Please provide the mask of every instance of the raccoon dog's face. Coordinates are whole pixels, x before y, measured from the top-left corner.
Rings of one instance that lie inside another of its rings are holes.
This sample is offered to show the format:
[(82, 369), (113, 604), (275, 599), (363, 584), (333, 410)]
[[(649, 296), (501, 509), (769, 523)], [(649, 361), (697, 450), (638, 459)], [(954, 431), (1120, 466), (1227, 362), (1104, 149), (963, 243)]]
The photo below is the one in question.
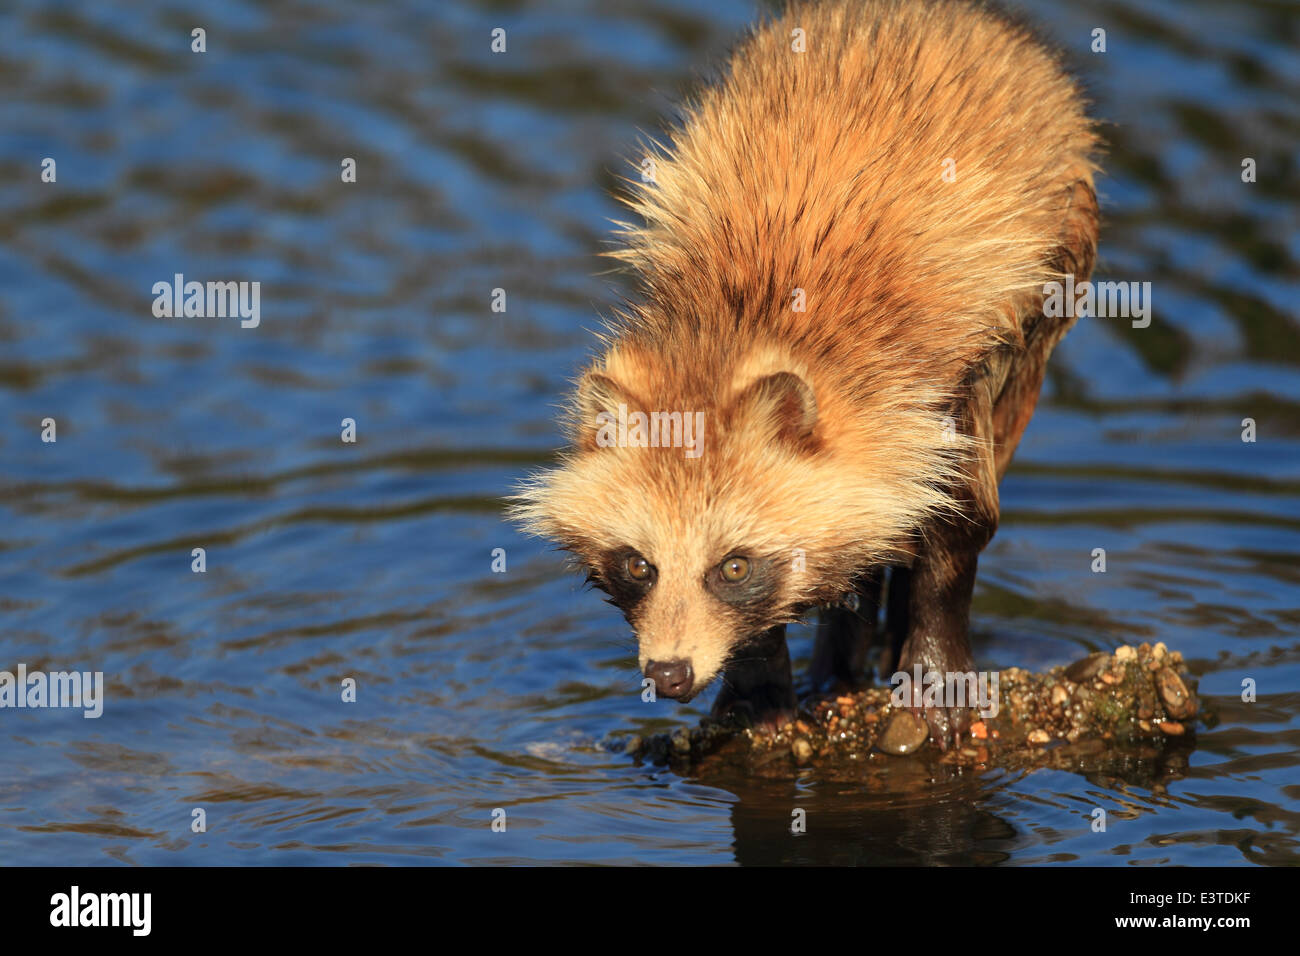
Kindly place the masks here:
[(722, 557), (712, 561), (706, 552), (691, 556), (686, 549), (667, 548), (656, 557), (628, 547), (609, 552), (591, 572), (592, 579), (624, 613), (639, 637), (639, 666), (644, 676), (654, 680), (656, 695), (688, 702), (724, 668), (729, 658), (743, 654), (749, 641), (791, 616), (786, 575), (787, 554), (761, 554), (745, 547), (732, 548)]
[[(894, 544), (915, 514), (903, 505), (917, 496), (914, 477), (895, 480), (889, 467), (873, 477), (871, 451), (841, 455), (835, 447), (846, 426), (837, 422), (837, 398), (829, 388), (818, 394), (808, 369), (783, 357), (763, 357), (725, 369), (720, 383), (695, 375), (684, 387), (680, 372), (657, 358), (616, 349), (581, 380), (572, 417), (574, 448), (560, 467), (534, 478), (517, 498), (513, 513), (531, 530), (552, 538), (576, 556), (590, 578), (623, 612), (638, 637), (640, 671), (655, 682), (657, 696), (689, 701), (772, 627), (793, 621), (812, 603), (835, 600), (848, 589), (855, 573)], [(893, 471), (922, 467), (903, 454), (893, 456)]]

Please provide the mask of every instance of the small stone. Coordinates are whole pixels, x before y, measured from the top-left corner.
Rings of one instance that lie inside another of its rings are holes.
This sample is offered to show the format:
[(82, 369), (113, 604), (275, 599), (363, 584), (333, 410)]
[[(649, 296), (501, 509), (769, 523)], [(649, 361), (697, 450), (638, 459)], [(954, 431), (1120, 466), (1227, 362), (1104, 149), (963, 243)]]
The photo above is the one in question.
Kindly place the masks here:
[(1051, 698), (1053, 705), (1062, 705), (1070, 698), (1064, 687), (1057, 685), (1053, 687)]
[(877, 741), (876, 746), (885, 753), (896, 755), (905, 755), (916, 751), (925, 743), (929, 735), (928, 727), (925, 722), (910, 711), (903, 710), (895, 713), (888, 725)]
[(790, 748), (779, 747), (768, 752), (757, 759), (755, 766), (762, 767), (773, 763), (778, 760), (791, 754)]
[(1179, 722), (1171, 720), (1164, 720), (1159, 726), (1162, 732), (1168, 735), (1174, 736), (1181, 735), (1185, 732), (1185, 728), (1183, 724)]
[(800, 737), (793, 742), (792, 749), (796, 762), (800, 764), (804, 764), (810, 760), (813, 754), (813, 748), (807, 739)]
[(976, 739), (987, 739), (988, 735), (988, 729), (986, 724), (982, 721), (977, 721), (972, 723), (969, 729), (970, 736)]
[(1157, 675), (1156, 680), (1157, 688), (1167, 710), (1172, 717), (1183, 719), (1193, 716), (1197, 709), (1197, 702), (1180, 677), (1172, 669), (1164, 668)]
[(1121, 682), (1121, 678), (1110, 671), (1105, 671), (1100, 676), (1101, 681), (1108, 685), (1114, 685)]
[(691, 743), (689, 734), (684, 728), (680, 728), (671, 736), (672, 749), (678, 753), (689, 753), (691, 749)]
[(1109, 661), (1109, 655), (1102, 653), (1095, 653), (1068, 666), (1064, 673), (1067, 678), (1077, 684), (1091, 679), (1101, 672)]
[(1045, 744), (1051, 740), (1050, 736), (1045, 730), (1039, 729), (1035, 729), (1029, 733), (1027, 738), (1030, 743), (1035, 744)]
[(1162, 642), (1157, 642), (1152, 649), (1153, 656), (1158, 659), (1163, 659), (1167, 654), (1168, 650), (1166, 645)]
[(1137, 652), (1133, 647), (1125, 645), (1118, 647), (1115, 651), (1114, 655), (1117, 660), (1124, 661), (1135, 660), (1137, 656)]
[(636, 734), (626, 739), (625, 746), (625, 752), (630, 755), (639, 753), (644, 745), (641, 737)]

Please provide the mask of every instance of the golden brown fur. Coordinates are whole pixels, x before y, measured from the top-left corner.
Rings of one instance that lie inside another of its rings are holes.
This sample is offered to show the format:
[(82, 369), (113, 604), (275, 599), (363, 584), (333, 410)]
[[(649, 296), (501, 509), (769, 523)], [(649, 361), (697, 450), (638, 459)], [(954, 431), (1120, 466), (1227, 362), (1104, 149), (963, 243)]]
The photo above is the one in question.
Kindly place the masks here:
[[(641, 296), (612, 327), (604, 352), (583, 375), (570, 419), (574, 447), (559, 466), (524, 487), (516, 511), (530, 530), (555, 539), (606, 583), (610, 555), (632, 548), (658, 568), (652, 594), (628, 613), (642, 645), (641, 663), (688, 654), (700, 686), (743, 653), (747, 641), (857, 587), (870, 568), (917, 554), (940, 591), (974, 575), (974, 557), (997, 525), (997, 482), (1034, 407), (1047, 356), (1068, 322), (1042, 318), (1042, 285), (1068, 268), (1083, 280), (1091, 270), (1097, 228), (1092, 178), (1097, 141), (1076, 89), (1054, 57), (1022, 29), (974, 4), (924, 0), (840, 0), (795, 5), (740, 44), (725, 75), (689, 106), (668, 150), (655, 156), (655, 182), (637, 186), (628, 205), (645, 223), (625, 226), (619, 258), (640, 277)], [(703, 454), (692, 460), (678, 448), (605, 448), (594, 445), (595, 415), (622, 402), (630, 409), (705, 412)], [(720, 605), (701, 583), (720, 560), (740, 551), (779, 565), (773, 600), (759, 615)], [(937, 665), (964, 639), (964, 618), (915, 637), (912, 657)], [(791, 50), (795, 28), (803, 29), (806, 52)], [(806, 311), (792, 308), (801, 289)]]

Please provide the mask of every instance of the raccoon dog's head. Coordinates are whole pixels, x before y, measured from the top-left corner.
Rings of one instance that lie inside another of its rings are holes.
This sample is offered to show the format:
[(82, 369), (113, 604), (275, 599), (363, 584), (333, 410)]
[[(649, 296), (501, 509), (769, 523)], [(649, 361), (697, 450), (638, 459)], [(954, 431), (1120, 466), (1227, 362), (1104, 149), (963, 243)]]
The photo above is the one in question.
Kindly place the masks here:
[[(786, 355), (759, 355), (721, 366), (699, 355), (695, 375), (683, 365), (625, 345), (614, 349), (580, 379), (571, 417), (573, 447), (559, 467), (531, 478), (515, 499), (513, 514), (531, 531), (556, 540), (576, 557), (591, 579), (622, 610), (638, 637), (640, 671), (655, 682), (657, 696), (690, 700), (769, 628), (790, 622), (815, 603), (835, 600), (848, 590), (856, 573), (894, 552), (920, 518), (947, 504), (933, 480), (941, 462), (938, 416), (888, 399), (872, 412), (872, 424), (863, 426), (861, 404)], [(893, 434), (895, 440), (870, 444), (869, 437)]]

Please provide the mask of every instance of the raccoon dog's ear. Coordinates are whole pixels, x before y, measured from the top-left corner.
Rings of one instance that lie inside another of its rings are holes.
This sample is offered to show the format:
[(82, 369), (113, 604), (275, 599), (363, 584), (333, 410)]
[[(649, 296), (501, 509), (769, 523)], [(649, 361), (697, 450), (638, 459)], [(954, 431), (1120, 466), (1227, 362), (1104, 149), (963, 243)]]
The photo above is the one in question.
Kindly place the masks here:
[(802, 447), (810, 443), (818, 416), (817, 402), (811, 386), (801, 377), (791, 372), (784, 371), (761, 377), (744, 388), (732, 403), (729, 418), (733, 428), (747, 422), (779, 439)]
[(627, 412), (642, 410), (636, 398), (618, 382), (606, 375), (595, 372), (588, 372), (580, 379), (570, 421), (574, 442), (583, 451), (591, 451), (600, 446), (597, 438), (602, 429), (617, 421), (621, 404)]

